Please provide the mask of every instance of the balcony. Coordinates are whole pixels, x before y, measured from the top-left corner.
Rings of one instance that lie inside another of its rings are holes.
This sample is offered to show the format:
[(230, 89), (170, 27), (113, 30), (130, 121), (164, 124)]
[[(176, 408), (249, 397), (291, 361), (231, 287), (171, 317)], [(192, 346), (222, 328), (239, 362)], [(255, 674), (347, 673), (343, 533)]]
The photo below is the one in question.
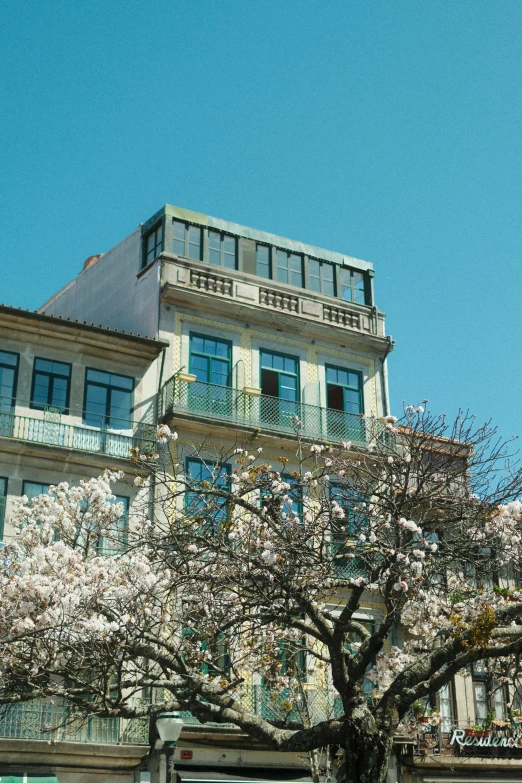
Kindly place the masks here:
[[(6, 398), (0, 398), (0, 437), (96, 454), (102, 454), (123, 459), (131, 459), (131, 448), (136, 447), (145, 452), (155, 451), (155, 424), (131, 421), (122, 422), (121, 427), (102, 425), (98, 426), (90, 426), (83, 423), (84, 415), (82, 410), (69, 410), (67, 414), (63, 414), (53, 407), (43, 411), (32, 411), (27, 402), (17, 400), (13, 407), (1, 403)], [(23, 415), (16, 410), (30, 410), (33, 415)]]
[(117, 718), (102, 718), (94, 717), (86, 718), (76, 717), (72, 707), (65, 704), (58, 705), (36, 701), (13, 705), (0, 718), (0, 739), (48, 740), (68, 742), (114, 744), (148, 745), (149, 727), (148, 719), (125, 720)]
[(295, 436), (298, 431), (306, 438), (337, 442), (348, 441), (363, 447), (377, 436), (381, 436), (385, 430), (376, 419), (261, 394), (253, 394), (251, 388), (243, 390), (196, 381), (189, 383), (174, 376), (165, 383), (161, 391), (159, 403), (160, 416), (164, 418), (176, 414), (180, 414), (205, 421), (213, 421), (256, 429), (272, 433)]

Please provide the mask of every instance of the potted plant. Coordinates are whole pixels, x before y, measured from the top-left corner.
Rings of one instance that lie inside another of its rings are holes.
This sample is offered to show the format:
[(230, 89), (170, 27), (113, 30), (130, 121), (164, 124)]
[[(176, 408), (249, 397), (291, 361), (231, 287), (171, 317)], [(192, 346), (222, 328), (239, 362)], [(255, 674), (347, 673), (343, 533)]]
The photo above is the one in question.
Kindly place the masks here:
[(427, 722), (423, 720), (426, 716), (426, 707), (424, 703), (420, 701), (415, 701), (413, 704), (413, 710), (415, 719), (420, 722)]

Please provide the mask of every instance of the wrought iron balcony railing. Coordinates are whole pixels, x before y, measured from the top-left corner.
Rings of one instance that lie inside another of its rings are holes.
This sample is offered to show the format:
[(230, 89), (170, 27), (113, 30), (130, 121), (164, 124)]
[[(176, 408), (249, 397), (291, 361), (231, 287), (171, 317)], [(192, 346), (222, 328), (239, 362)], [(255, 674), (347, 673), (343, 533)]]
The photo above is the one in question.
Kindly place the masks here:
[(0, 738), (9, 739), (26, 739), (108, 744), (125, 744), (148, 745), (149, 727), (147, 719), (124, 720), (117, 718), (100, 718), (96, 717), (84, 718), (76, 714), (71, 706), (64, 704), (51, 704), (38, 701), (10, 705), (0, 717)]
[(161, 417), (177, 412), (203, 419), (219, 421), (293, 435), (299, 430), (303, 436), (337, 442), (350, 441), (358, 445), (364, 445), (384, 432), (382, 425), (373, 418), (261, 394), (253, 395), (251, 390), (244, 390), (197, 381), (190, 383), (173, 376), (165, 384), (160, 392), (159, 409)]
[(35, 443), (93, 453), (106, 454), (112, 457), (130, 459), (132, 447), (139, 447), (141, 451), (154, 451), (156, 447), (155, 425), (151, 423), (139, 422), (129, 420), (124, 422), (105, 421), (104, 417), (99, 416), (99, 425), (89, 425), (84, 422), (85, 415), (83, 411), (68, 410), (65, 415), (58, 409), (49, 408), (33, 416), (22, 415), (19, 411), (30, 409), (28, 403), (17, 400), (14, 406), (2, 404), (5, 399), (0, 398), (0, 436)]

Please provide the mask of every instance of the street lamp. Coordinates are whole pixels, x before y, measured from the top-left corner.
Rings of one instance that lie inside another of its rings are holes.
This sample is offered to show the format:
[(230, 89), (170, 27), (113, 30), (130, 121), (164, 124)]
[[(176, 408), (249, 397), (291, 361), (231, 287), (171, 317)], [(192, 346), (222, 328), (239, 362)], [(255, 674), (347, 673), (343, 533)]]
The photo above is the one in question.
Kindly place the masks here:
[(162, 741), (165, 750), (166, 764), (166, 774), (165, 779), (166, 783), (174, 783), (174, 753), (183, 725), (183, 721), (177, 712), (160, 713), (156, 720), (156, 725), (159, 736)]

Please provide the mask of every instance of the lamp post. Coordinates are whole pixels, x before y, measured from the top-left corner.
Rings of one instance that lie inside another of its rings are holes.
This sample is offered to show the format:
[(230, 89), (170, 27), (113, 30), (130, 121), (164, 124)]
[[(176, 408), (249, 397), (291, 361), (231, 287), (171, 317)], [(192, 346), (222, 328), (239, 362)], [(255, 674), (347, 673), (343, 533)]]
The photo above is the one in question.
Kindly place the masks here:
[(163, 747), (165, 751), (165, 758), (166, 766), (165, 783), (174, 783), (174, 753), (183, 725), (183, 721), (176, 712), (160, 713), (156, 720), (156, 725), (159, 736), (163, 743)]

